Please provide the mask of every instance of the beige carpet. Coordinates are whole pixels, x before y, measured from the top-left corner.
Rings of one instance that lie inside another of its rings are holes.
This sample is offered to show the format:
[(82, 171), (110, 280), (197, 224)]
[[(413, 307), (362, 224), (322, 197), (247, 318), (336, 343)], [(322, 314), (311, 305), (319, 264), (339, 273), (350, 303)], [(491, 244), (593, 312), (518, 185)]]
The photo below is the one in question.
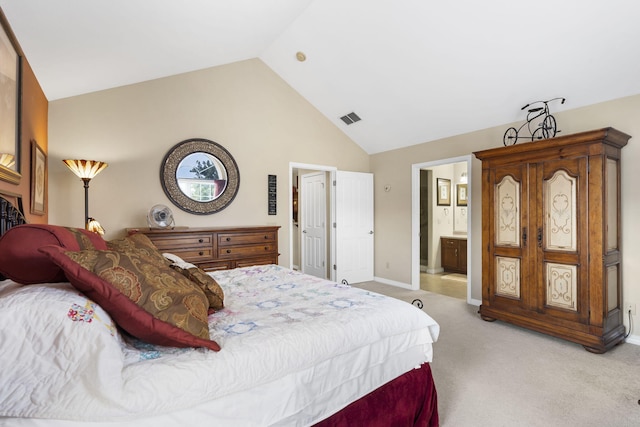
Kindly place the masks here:
[(441, 326), (440, 338), (434, 345), (433, 373), (438, 393), (441, 427), (494, 427), (498, 426), (549, 427), (606, 427), (640, 426), (640, 346), (623, 343), (603, 355), (588, 353), (582, 346), (500, 322), (485, 322), (478, 317), (477, 308), (462, 300), (425, 291), (408, 291), (381, 284), (368, 283), (354, 285), (409, 301), (419, 297), (424, 304), (424, 308)]

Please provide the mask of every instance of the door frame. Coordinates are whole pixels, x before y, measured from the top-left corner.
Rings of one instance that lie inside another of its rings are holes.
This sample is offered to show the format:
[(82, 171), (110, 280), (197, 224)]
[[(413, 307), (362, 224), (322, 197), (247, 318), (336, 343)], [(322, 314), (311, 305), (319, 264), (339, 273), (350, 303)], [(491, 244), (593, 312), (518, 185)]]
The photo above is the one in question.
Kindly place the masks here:
[(330, 190), (330, 196), (328, 200), (330, 205), (329, 210), (329, 218), (327, 222), (330, 228), (328, 247), (329, 249), (330, 275), (330, 280), (334, 280), (335, 272), (331, 266), (335, 263), (335, 230), (332, 225), (335, 221), (334, 215), (335, 197), (335, 187), (331, 184), (335, 178), (335, 171), (337, 171), (337, 167), (333, 166), (319, 165), (294, 162), (289, 162), (289, 169), (288, 178), (289, 176), (288, 199), (289, 249), (289, 268), (293, 268), (293, 234), (292, 229), (293, 207), (293, 195), (291, 190), (293, 186), (293, 169), (303, 169), (311, 171), (319, 171), (330, 172), (329, 184)]
[(416, 290), (420, 289), (420, 169), (427, 169), (448, 164), (459, 163), (466, 162), (467, 171), (467, 198), (468, 196), (467, 206), (467, 303), (472, 303), (471, 292), (472, 262), (473, 255), (470, 250), (473, 236), (471, 225), (472, 211), (473, 206), (472, 199), (472, 162), (473, 156), (471, 154), (463, 156), (427, 162), (412, 164), (411, 177), (412, 175), (412, 186), (411, 190), (412, 198), (412, 210), (411, 269), (411, 289)]

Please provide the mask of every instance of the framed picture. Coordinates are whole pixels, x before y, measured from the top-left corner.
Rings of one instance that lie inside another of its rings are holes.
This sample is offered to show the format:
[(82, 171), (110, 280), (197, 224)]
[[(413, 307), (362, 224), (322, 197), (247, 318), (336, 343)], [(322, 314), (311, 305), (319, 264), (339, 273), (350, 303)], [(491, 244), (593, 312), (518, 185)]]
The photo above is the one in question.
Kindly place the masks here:
[(456, 187), (457, 200), (456, 201), (457, 206), (467, 206), (467, 200), (468, 196), (467, 191), (467, 184), (457, 184)]
[(45, 190), (46, 186), (47, 166), (47, 158), (45, 153), (39, 146), (35, 140), (31, 140), (31, 208), (30, 210), (32, 214), (43, 215), (46, 213), (46, 194)]
[(451, 206), (451, 181), (448, 179), (437, 178), (437, 206)]
[(20, 59), (15, 46), (9, 37), (6, 29), (8, 24), (0, 13), (0, 64), (3, 64), (0, 68), (0, 107), (0, 179), (15, 184), (19, 184), (21, 179), (20, 170), (20, 139), (19, 135), (20, 123)]

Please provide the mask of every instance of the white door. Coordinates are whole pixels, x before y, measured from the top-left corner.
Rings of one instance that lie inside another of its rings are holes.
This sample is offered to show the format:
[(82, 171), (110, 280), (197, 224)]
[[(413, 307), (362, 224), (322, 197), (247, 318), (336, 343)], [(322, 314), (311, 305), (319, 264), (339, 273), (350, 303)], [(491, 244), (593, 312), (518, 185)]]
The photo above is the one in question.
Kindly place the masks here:
[(374, 260), (373, 183), (373, 174), (367, 173), (336, 171), (335, 206), (335, 228), (336, 250), (335, 281), (340, 282), (344, 279), (350, 284), (374, 280)]
[(327, 278), (326, 245), (327, 230), (326, 225), (326, 200), (327, 196), (325, 171), (311, 174), (302, 175), (300, 196), (300, 210), (299, 214), (301, 219), (301, 258), (302, 272), (311, 275), (322, 278)]

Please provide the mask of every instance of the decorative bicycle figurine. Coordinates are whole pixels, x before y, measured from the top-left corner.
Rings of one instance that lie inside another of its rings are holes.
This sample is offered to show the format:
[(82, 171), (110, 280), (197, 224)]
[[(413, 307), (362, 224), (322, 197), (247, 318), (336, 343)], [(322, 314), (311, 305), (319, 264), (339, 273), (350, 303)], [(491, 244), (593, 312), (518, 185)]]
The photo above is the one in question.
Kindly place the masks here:
[[(525, 105), (520, 110), (524, 110), (531, 106), (542, 104), (542, 105), (527, 109), (527, 120), (517, 129), (513, 127), (508, 128), (503, 137), (503, 144), (506, 146), (515, 144), (518, 139), (527, 139), (532, 141), (550, 138), (554, 137), (558, 132), (555, 117), (550, 114), (548, 104), (555, 100), (561, 100), (561, 104), (564, 104), (565, 98), (558, 97), (545, 101), (537, 101)], [(525, 125), (530, 135), (522, 136), (520, 135)], [(542, 116), (542, 120), (534, 122)]]

